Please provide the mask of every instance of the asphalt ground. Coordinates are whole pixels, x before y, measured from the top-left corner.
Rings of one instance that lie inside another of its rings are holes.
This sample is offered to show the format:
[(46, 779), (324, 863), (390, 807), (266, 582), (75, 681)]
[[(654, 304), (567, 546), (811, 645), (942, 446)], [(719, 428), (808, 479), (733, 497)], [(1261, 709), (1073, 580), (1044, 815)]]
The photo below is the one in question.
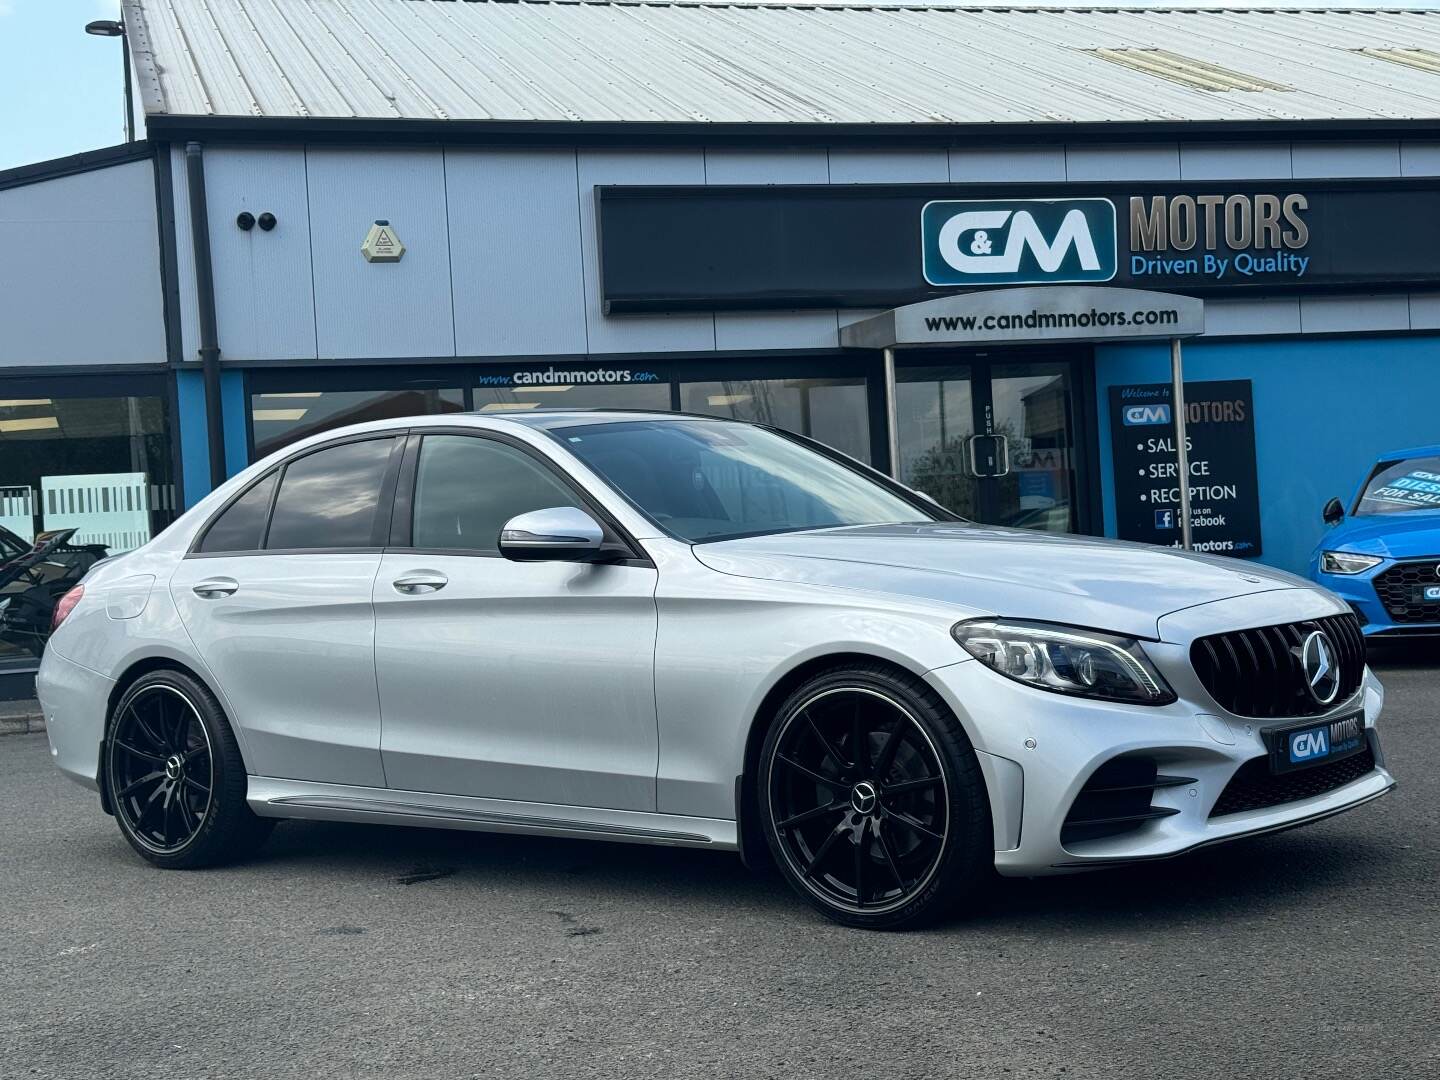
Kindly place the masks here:
[(732, 855), (593, 843), (321, 823), (284, 823), (254, 863), (193, 874), (152, 870), (133, 855), (94, 798), (53, 771), (42, 734), (0, 738), (0, 1077), (508, 1077), (839, 1077), (1298, 1078), (1440, 1077), (1440, 706), (1439, 643), (1374, 657), (1389, 692), (1382, 737), (1400, 789), (1378, 802), (1314, 826), (1150, 866), (1058, 879), (1001, 882), (985, 911), (930, 931), (884, 935), (834, 927), (791, 896), (778, 878), (750, 876)]

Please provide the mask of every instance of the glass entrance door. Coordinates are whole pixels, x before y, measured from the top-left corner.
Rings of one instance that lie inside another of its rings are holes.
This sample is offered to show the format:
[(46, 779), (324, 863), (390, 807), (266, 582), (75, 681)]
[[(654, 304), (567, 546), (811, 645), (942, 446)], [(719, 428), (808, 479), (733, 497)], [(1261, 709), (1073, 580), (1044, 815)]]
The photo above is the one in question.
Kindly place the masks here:
[(901, 366), (896, 373), (901, 479), (960, 515), (981, 522), (1056, 532), (1078, 531), (1073, 364), (1066, 361), (1041, 358), (994, 359), (993, 352), (935, 366)]

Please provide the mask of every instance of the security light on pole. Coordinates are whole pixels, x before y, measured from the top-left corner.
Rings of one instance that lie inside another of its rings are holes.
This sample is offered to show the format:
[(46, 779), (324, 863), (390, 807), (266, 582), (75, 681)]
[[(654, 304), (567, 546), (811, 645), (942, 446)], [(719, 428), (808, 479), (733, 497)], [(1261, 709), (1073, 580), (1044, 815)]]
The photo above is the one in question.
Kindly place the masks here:
[[(127, 142), (135, 141), (134, 119), (131, 80), (130, 56), (127, 42), (122, 42), (121, 47), (124, 85), (125, 129)], [(123, 20), (95, 20), (86, 24), (85, 33), (94, 36), (117, 38), (125, 38), (126, 32)]]

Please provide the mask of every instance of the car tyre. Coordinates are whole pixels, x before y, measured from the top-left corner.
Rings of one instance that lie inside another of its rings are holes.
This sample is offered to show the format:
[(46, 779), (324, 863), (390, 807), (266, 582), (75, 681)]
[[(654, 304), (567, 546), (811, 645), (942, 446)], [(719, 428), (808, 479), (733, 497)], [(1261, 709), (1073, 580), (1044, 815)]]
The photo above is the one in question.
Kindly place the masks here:
[(108, 721), (103, 757), (107, 795), (122, 834), (136, 852), (155, 866), (170, 869), (194, 869), (237, 860), (252, 855), (272, 830), (275, 821), (256, 816), (246, 803), (247, 777), (238, 744), (217, 700), (204, 685), (188, 673), (160, 669), (141, 676), (118, 701)]
[(963, 728), (936, 692), (917, 677), (879, 663), (843, 665), (817, 674), (795, 689), (777, 710), (761, 750), (756, 785), (762, 826), (776, 865), (797, 893), (829, 918), (849, 926), (877, 929), (912, 928), (928, 924), (978, 899), (993, 878), (994, 845), (987, 793), (975, 752)]

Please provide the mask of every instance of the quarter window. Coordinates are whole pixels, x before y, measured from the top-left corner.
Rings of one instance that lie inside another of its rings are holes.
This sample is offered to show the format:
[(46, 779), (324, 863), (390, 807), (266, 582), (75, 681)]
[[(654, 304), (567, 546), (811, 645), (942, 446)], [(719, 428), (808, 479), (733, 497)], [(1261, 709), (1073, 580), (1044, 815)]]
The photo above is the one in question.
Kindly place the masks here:
[(311, 453), (292, 461), (284, 470), (265, 546), (269, 549), (317, 549), (377, 547), (376, 528), (380, 492), (395, 439), (387, 438), (340, 444)]
[(272, 472), (236, 500), (211, 524), (199, 548), (203, 552), (240, 552), (258, 550), (263, 542), (264, 529), (278, 472)]
[(414, 501), (412, 544), (418, 548), (496, 551), (500, 530), (511, 517), (539, 509), (580, 506), (573, 491), (544, 466), (523, 451), (494, 440), (464, 436), (437, 435), (424, 437), (418, 463)]

